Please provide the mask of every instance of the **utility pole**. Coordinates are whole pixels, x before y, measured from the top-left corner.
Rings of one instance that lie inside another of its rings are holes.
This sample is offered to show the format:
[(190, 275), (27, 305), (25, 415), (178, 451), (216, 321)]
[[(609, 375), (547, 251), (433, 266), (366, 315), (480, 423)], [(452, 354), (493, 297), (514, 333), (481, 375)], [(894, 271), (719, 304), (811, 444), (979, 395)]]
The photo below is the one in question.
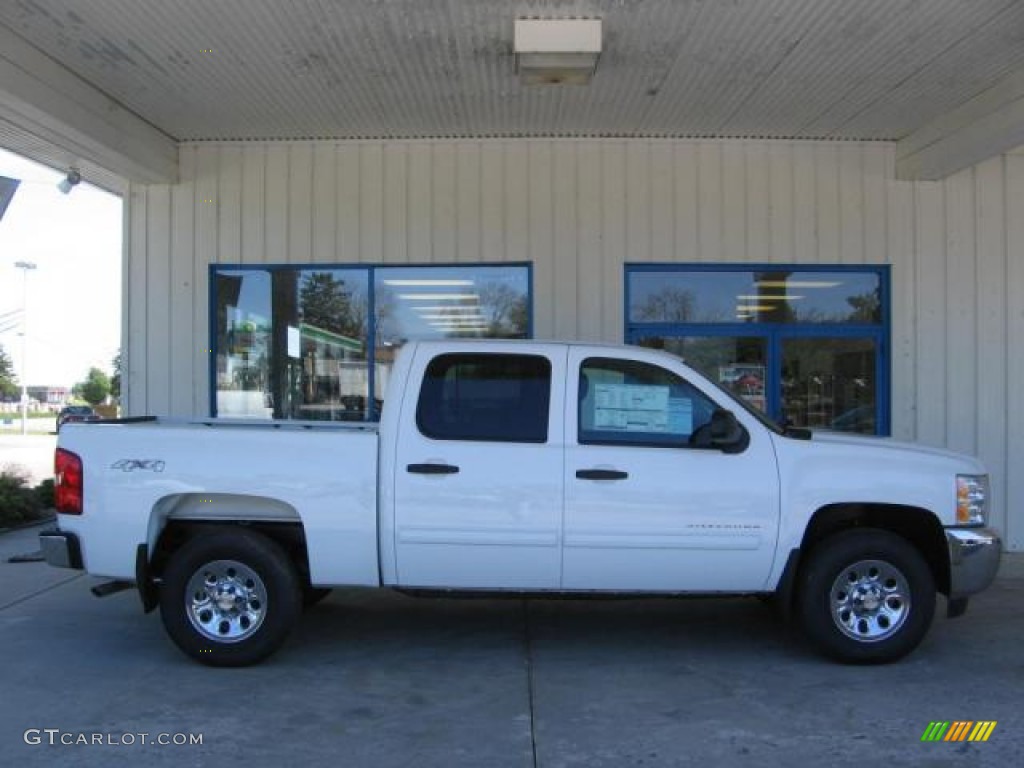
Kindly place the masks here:
[(34, 262), (18, 261), (13, 265), (23, 271), (22, 333), (21, 398), (22, 434), (27, 435), (28, 405), (27, 380), (28, 367), (27, 363), (28, 357), (28, 307), (27, 303), (28, 293), (28, 273), (38, 267)]

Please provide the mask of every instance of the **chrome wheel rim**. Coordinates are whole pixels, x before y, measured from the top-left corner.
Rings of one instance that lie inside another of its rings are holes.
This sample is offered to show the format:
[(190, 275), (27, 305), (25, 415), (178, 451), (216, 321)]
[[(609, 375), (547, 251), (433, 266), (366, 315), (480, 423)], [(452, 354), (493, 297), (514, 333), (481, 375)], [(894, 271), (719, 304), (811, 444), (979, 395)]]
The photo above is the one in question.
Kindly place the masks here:
[(882, 641), (897, 633), (906, 621), (911, 608), (910, 586), (902, 572), (891, 564), (881, 560), (862, 560), (845, 567), (840, 571), (831, 588), (829, 597), (831, 614), (836, 625), (843, 634), (859, 642), (869, 643)]
[(220, 560), (210, 562), (197, 569), (189, 581), (185, 593), (185, 609), (192, 625), (202, 636), (219, 643), (234, 643), (242, 641), (253, 635), (260, 627), (266, 614), (267, 598), (266, 587), (258, 574), (243, 563), (231, 560)]

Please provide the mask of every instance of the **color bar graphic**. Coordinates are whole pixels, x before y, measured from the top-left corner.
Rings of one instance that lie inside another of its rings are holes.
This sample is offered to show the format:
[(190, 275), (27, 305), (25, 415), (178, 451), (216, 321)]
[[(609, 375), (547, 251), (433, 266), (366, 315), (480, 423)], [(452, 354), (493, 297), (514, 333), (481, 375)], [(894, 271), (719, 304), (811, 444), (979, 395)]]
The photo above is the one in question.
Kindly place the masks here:
[(965, 741), (978, 742), (987, 741), (992, 734), (998, 721), (931, 721), (921, 737), (922, 742), (946, 741), (953, 742), (961, 742)]

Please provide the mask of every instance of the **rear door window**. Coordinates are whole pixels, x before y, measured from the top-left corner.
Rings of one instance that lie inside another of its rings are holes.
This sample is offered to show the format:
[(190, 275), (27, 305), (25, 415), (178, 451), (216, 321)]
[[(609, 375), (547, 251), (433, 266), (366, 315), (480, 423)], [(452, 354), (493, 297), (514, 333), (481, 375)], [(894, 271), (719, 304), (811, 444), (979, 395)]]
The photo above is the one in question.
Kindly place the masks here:
[(551, 380), (551, 364), (547, 358), (535, 355), (470, 353), (441, 354), (430, 361), (425, 373), (417, 406), (416, 417), (419, 430), (425, 437), (440, 440), (543, 443), (547, 442)]

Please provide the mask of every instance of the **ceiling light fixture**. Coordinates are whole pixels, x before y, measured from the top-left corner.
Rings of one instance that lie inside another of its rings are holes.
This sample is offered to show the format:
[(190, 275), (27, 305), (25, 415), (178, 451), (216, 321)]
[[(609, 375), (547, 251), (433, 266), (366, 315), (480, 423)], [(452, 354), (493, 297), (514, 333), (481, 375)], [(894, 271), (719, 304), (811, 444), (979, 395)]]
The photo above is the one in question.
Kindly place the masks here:
[(452, 322), (469, 322), (482, 320), (483, 316), (478, 313), (467, 315), (455, 315), (444, 313), (430, 313), (428, 314), (420, 314), (419, 317), (424, 320), (442, 320)]
[(386, 279), (382, 282), (390, 286), (415, 287), (440, 287), (471, 286), (475, 283), (471, 280), (453, 279)]
[(415, 311), (419, 313), (438, 312), (444, 312), (450, 315), (456, 315), (462, 313), (479, 314), (480, 310), (479, 304), (450, 304), (448, 305), (421, 305), (410, 307)]
[(763, 301), (785, 301), (800, 300), (806, 297), (803, 296), (783, 294), (784, 295), (737, 295), (736, 298), (740, 301), (752, 301), (756, 302)]
[(842, 283), (838, 281), (798, 281), (776, 280), (760, 280), (754, 282), (757, 287), (786, 289), (793, 288), (830, 288), (839, 286)]
[(433, 301), (450, 300), (474, 300), (479, 301), (479, 297), (475, 294), (469, 293), (452, 293), (448, 294), (440, 293), (424, 293), (422, 294), (400, 294), (399, 298), (403, 300), (429, 300)]
[(573, 18), (560, 19), (520, 18), (515, 20), (514, 35), (514, 46), (517, 72), (523, 85), (553, 85), (557, 84), (584, 85), (589, 83), (594, 73), (602, 45), (602, 19)]

